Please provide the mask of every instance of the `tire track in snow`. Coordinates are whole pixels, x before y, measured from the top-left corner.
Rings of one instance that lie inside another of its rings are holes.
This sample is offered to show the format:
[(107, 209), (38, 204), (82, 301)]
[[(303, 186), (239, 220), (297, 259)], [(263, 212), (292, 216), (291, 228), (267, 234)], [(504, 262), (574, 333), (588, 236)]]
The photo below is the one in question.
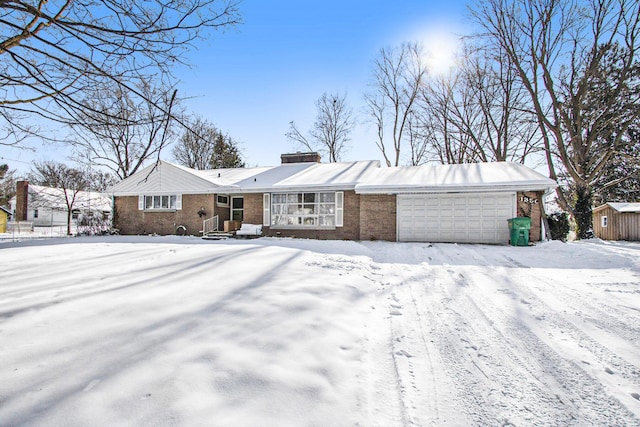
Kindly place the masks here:
[[(534, 377), (547, 378), (550, 386), (554, 388), (553, 382), (557, 382), (561, 387), (564, 397), (558, 397), (563, 404), (571, 405), (573, 413), (566, 423), (573, 423), (573, 418), (598, 425), (626, 425), (638, 423), (637, 419), (614, 397), (609, 394), (596, 379), (591, 376), (576, 362), (563, 357), (536, 334), (527, 323), (547, 319), (554, 329), (563, 331), (566, 335), (578, 342), (579, 346), (601, 354), (608, 353), (608, 358), (621, 359), (588, 337), (574, 325), (555, 313), (531, 292), (525, 291), (528, 286), (520, 284), (523, 278), (514, 281), (511, 272), (502, 278), (509, 283), (511, 295), (519, 306), (522, 317), (517, 318), (504, 312), (501, 306), (492, 303), (492, 299), (482, 297), (479, 293), (469, 295), (470, 301), (482, 312), (508, 336), (516, 339), (524, 351), (520, 355), (527, 355), (529, 362), (539, 361), (543, 376), (535, 370), (529, 370)], [(486, 272), (478, 271), (469, 282), (477, 281), (483, 284), (496, 280), (501, 273), (495, 268), (491, 268)], [(545, 313), (543, 317), (526, 315), (535, 306), (538, 313)], [(627, 364), (626, 369), (637, 377), (636, 367)], [(524, 367), (536, 367), (535, 363), (525, 363)], [(478, 280), (483, 275), (485, 280)], [(538, 329), (535, 323), (533, 329)]]
[[(633, 314), (624, 313), (613, 305), (607, 304), (592, 296), (586, 298), (569, 284), (557, 277), (528, 271), (528, 282), (537, 285), (521, 285), (519, 280), (514, 282), (510, 292), (513, 298), (525, 301), (531, 312), (549, 322), (555, 327), (570, 335), (579, 343), (580, 347), (591, 350), (603, 362), (608, 362), (617, 365), (627, 365), (627, 378), (640, 384), (640, 369), (632, 364), (625, 361), (595, 338), (585, 331), (585, 323), (593, 329), (598, 329), (609, 336), (609, 341), (617, 339), (637, 346), (640, 341), (640, 330), (635, 326), (640, 321), (640, 317)], [(560, 302), (563, 307), (564, 316), (553, 309), (549, 303), (552, 297), (556, 306)], [(577, 325), (574, 319), (582, 321), (583, 325)], [(620, 321), (621, 317), (630, 320), (626, 322)], [(506, 266), (514, 266), (510, 262)], [(595, 298), (596, 304), (591, 303)]]
[(469, 420), (456, 409), (461, 406), (454, 393), (454, 388), (446, 374), (444, 364), (433, 338), (433, 321), (423, 310), (414, 293), (413, 285), (416, 280), (422, 283), (432, 283), (434, 278), (433, 273), (420, 266), (414, 274), (409, 276), (407, 272), (408, 265), (394, 265), (392, 269), (399, 276), (400, 282), (394, 288), (389, 306), (391, 315), (392, 333), (394, 337), (392, 352), (398, 371), (404, 405), (409, 419), (409, 425), (428, 426), (437, 426), (445, 424), (458, 425), (468, 425)]

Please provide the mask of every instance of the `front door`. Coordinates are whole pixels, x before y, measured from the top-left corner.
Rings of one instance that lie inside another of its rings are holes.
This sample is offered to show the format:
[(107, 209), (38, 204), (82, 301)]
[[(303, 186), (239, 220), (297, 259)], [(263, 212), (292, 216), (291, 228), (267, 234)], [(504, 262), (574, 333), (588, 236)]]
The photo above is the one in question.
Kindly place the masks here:
[(231, 220), (236, 221), (243, 221), (243, 214), (244, 210), (243, 205), (243, 200), (244, 200), (242, 196), (235, 196), (237, 197), (232, 197), (231, 202)]

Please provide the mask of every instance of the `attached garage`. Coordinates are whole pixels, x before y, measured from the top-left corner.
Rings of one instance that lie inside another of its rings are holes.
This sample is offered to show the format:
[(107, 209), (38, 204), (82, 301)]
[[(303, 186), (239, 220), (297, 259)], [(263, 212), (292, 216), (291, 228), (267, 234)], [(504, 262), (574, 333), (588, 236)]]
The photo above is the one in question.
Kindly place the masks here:
[[(356, 194), (367, 196), (366, 214), (361, 220), (361, 237), (376, 238), (376, 227), (387, 224), (395, 228), (395, 240), (406, 242), (434, 242), (508, 244), (510, 237), (508, 219), (516, 217), (531, 217), (530, 242), (540, 240), (542, 235), (542, 196), (557, 186), (555, 182), (521, 164), (505, 162), (489, 163), (383, 168), (374, 171), (355, 187)], [(394, 198), (393, 211), (383, 204), (377, 210), (368, 207), (374, 196)]]
[(509, 243), (509, 231), (506, 220), (515, 216), (516, 193), (454, 193), (452, 194), (399, 194), (397, 198), (397, 236), (399, 241), (428, 242), (489, 243), (500, 244)]

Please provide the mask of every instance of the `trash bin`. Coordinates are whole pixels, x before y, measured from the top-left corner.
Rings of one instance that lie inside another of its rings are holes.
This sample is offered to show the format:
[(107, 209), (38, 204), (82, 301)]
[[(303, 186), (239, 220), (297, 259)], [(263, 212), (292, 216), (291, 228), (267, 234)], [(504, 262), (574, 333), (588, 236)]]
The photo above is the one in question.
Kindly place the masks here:
[(508, 220), (508, 222), (510, 233), (510, 244), (513, 246), (528, 246), (529, 242), (529, 231), (531, 227), (531, 218), (527, 217), (516, 217)]

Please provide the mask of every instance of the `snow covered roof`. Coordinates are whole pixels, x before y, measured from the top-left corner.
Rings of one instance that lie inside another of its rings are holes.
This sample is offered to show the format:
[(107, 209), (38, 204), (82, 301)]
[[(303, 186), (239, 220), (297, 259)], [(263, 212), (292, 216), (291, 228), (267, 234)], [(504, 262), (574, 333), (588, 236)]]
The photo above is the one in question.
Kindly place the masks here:
[(459, 164), (450, 165), (394, 167), (378, 169), (355, 187), (357, 193), (363, 194), (384, 193), (403, 193), (424, 192), (435, 193), (458, 192), (495, 191), (539, 191), (554, 188), (558, 186), (555, 181), (521, 164), (506, 162)]
[(272, 167), (239, 168), (235, 169), (197, 170), (161, 161), (138, 172), (110, 188), (109, 192), (119, 196), (159, 193), (185, 193), (192, 194), (221, 193), (241, 193), (283, 191), (306, 189), (351, 189), (372, 169), (380, 168), (379, 161), (364, 161), (322, 164), (313, 162), (284, 164)]
[(219, 191), (224, 187), (233, 187), (237, 181), (241, 180), (268, 170), (270, 168), (250, 168), (224, 169), (200, 171), (164, 161), (160, 161), (139, 171), (111, 187), (108, 191), (119, 196), (146, 194), (171, 193), (206, 194)]
[(602, 209), (608, 205), (615, 210), (622, 213), (640, 213), (640, 202), (631, 203), (619, 202), (609, 202), (602, 205), (593, 210), (596, 211)]
[(285, 164), (275, 167), (268, 172), (243, 181), (237, 184), (244, 192), (254, 192), (295, 191), (299, 190), (318, 191), (336, 189), (352, 189), (373, 170), (378, 170), (381, 164), (377, 161), (355, 161), (357, 162), (321, 163), (299, 163)]
[(450, 192), (499, 191), (531, 191), (555, 188), (557, 184), (552, 180), (520, 164), (506, 162), (435, 166), (422, 166), (381, 168), (379, 161), (364, 161), (329, 163), (292, 163), (269, 167), (205, 170), (196, 170), (161, 161), (140, 171), (110, 188), (109, 192), (119, 196), (146, 194), (177, 193), (186, 194), (283, 192), (292, 191), (319, 191), (337, 189), (353, 189), (359, 194), (429, 192), (435, 193)]
[[(44, 207), (52, 209), (66, 210), (67, 208), (65, 193), (63, 189), (30, 184), (28, 185), (29, 198), (29, 204), (34, 207)], [(103, 193), (84, 191), (79, 191), (75, 196), (73, 207), (74, 209), (100, 211), (111, 211), (111, 198)], [(65, 190), (70, 201), (74, 196), (74, 190)]]

